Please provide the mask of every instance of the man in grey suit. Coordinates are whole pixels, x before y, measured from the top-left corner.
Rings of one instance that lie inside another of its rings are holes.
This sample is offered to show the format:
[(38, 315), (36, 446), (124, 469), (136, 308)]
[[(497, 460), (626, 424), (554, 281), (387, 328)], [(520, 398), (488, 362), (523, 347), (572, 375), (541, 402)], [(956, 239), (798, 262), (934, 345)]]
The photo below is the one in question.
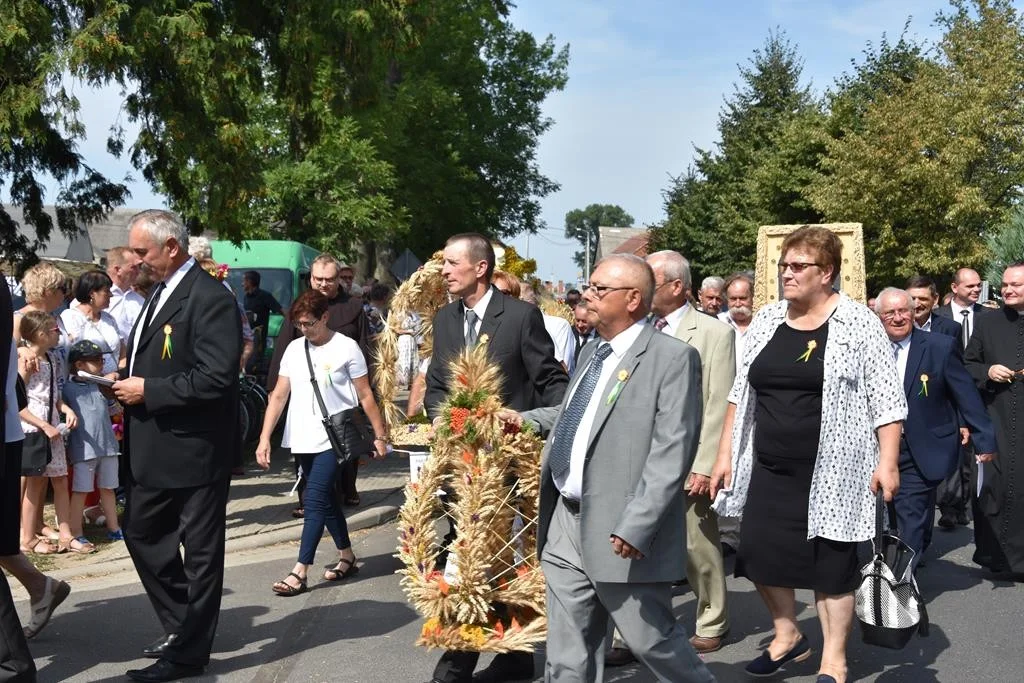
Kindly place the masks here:
[(521, 415), (551, 433), (542, 460), (538, 548), (547, 583), (548, 634), (545, 681), (600, 681), (603, 677), (603, 652), (610, 615), (632, 651), (662, 682), (683, 683), (715, 680), (693, 649), (672, 611), (671, 584), (685, 573), (683, 484), (698, 447), (702, 415), (700, 356), (695, 349), (644, 324), (655, 290), (653, 271), (641, 258), (631, 255), (611, 255), (597, 264), (583, 298), (600, 339), (581, 353), (580, 364), (561, 407), (530, 410)]

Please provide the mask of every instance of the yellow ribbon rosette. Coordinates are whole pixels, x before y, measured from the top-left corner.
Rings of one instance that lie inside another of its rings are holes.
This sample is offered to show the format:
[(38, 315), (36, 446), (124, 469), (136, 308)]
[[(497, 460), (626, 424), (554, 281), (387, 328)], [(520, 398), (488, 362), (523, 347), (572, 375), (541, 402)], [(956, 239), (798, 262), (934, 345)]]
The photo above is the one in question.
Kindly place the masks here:
[(163, 360), (170, 359), (172, 355), (172, 340), (171, 342), (172, 327), (169, 323), (162, 328), (165, 336), (161, 354), (161, 359)]

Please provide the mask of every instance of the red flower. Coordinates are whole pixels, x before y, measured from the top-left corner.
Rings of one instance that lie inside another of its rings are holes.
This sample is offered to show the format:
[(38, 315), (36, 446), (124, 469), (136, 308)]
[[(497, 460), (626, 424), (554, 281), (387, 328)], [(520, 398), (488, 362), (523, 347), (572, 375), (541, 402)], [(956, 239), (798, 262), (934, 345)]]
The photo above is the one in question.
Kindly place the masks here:
[(457, 434), (461, 434), (465, 428), (466, 420), (470, 416), (470, 412), (467, 408), (458, 407), (450, 409), (450, 426), (453, 432)]

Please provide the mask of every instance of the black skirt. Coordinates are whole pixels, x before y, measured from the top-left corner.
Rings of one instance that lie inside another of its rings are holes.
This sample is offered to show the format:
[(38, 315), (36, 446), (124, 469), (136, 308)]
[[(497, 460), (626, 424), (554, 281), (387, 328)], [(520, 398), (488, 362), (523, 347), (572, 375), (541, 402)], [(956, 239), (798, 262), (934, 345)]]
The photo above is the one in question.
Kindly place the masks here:
[(807, 539), (807, 523), (809, 494), (815, 459), (784, 459), (755, 454), (754, 462), (740, 532), (740, 544), (735, 567), (735, 576), (745, 577), (758, 584), (778, 587), (808, 589), (829, 595), (839, 595), (854, 591), (860, 581), (857, 543), (834, 541), (818, 537)]

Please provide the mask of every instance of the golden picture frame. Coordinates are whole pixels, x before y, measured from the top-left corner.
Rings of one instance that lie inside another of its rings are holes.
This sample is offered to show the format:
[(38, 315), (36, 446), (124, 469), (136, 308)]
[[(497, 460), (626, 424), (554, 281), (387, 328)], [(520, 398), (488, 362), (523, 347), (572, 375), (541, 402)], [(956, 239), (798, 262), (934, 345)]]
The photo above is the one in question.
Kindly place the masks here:
[[(766, 305), (780, 301), (781, 291), (777, 264), (781, 257), (781, 247), (786, 236), (805, 225), (773, 225), (759, 227), (757, 241), (754, 293), (754, 305), (755, 311)], [(866, 279), (862, 223), (832, 223), (812, 225), (828, 229), (838, 236), (842, 244), (842, 264), (837, 282), (838, 288), (853, 300), (866, 304)]]

